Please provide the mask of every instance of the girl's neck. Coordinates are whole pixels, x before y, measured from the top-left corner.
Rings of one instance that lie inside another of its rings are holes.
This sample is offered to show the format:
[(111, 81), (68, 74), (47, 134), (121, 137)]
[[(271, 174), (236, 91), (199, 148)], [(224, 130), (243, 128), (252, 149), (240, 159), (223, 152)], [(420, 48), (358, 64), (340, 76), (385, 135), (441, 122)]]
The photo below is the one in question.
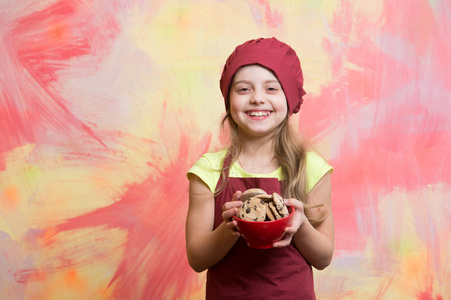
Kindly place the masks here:
[(265, 174), (270, 173), (276, 170), (280, 166), (274, 154), (274, 146), (272, 140), (252, 139), (247, 139), (241, 142), (241, 151), (238, 158), (238, 162), (242, 168), (246, 171), (250, 173)]

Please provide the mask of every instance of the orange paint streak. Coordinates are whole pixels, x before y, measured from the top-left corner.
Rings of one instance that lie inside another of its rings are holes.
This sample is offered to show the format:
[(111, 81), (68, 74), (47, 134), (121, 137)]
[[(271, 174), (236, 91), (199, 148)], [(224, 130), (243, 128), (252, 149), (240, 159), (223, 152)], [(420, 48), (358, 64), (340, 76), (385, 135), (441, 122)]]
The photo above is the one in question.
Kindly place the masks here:
[(65, 272), (64, 276), (65, 284), (70, 287), (73, 288), (80, 289), (82, 290), (86, 288), (87, 284), (87, 283), (84, 279), (80, 277), (76, 269), (72, 270), (69, 270)]
[[(61, 40), (68, 36), (70, 34), (68, 33), (69, 29), (68, 26), (62, 23), (58, 24), (59, 23), (55, 23), (49, 30), (49, 35), (51, 39), (57, 40)], [(58, 43), (58, 41), (55, 41), (55, 43)]]
[(18, 204), (20, 200), (20, 193), (17, 187), (13, 186), (6, 188), (3, 193), (5, 200), (6, 198), (6, 204), (5, 202), (4, 208), (9, 209), (14, 209)]

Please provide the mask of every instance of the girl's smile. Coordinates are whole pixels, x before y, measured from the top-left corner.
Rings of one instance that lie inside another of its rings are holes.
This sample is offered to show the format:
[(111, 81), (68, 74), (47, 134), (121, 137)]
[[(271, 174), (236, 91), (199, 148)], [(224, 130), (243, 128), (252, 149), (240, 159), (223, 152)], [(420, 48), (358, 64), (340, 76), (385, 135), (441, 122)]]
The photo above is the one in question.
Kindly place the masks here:
[(272, 111), (249, 111), (245, 113), (252, 119), (262, 120), (265, 119), (270, 116), (271, 112)]

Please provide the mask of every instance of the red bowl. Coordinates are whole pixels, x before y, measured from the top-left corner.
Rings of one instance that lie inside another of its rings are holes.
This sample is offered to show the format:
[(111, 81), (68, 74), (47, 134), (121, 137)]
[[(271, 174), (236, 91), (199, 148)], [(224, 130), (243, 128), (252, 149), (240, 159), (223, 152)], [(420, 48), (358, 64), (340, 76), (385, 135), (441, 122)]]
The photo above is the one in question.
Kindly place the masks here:
[(261, 249), (265, 249), (272, 248), (272, 244), (282, 239), (284, 235), (284, 229), (290, 225), (292, 218), (294, 214), (294, 208), (289, 205), (288, 209), (290, 213), (287, 217), (278, 220), (270, 221), (258, 222), (243, 220), (233, 215), (234, 220), (236, 220), (238, 224), (237, 228), (246, 241), (249, 246), (253, 248)]

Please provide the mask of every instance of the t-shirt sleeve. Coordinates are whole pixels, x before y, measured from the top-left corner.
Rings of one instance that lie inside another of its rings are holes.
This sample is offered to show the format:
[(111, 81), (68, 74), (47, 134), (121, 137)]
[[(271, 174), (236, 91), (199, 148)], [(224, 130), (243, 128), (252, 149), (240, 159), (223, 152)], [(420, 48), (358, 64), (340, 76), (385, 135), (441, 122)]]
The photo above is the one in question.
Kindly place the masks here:
[(308, 152), (306, 158), (306, 193), (310, 192), (313, 188), (324, 175), (328, 172), (332, 173), (333, 167), (326, 162), (322, 157), (314, 152)]
[(214, 194), (216, 187), (216, 185), (220, 175), (220, 167), (218, 163), (214, 157), (211, 157), (207, 154), (205, 154), (197, 160), (192, 167), (188, 170), (187, 174), (188, 180), (193, 174), (197, 176), (209, 187), (210, 191)]

